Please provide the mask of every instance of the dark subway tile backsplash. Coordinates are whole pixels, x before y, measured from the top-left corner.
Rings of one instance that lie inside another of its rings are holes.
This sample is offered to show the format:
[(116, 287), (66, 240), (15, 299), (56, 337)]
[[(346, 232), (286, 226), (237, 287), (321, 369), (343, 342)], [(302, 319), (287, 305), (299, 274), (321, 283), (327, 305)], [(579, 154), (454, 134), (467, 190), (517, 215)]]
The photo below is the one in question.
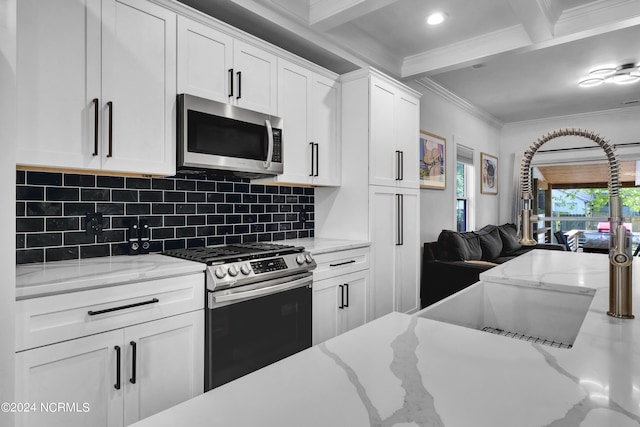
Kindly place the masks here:
[[(121, 255), (128, 254), (128, 226), (143, 219), (151, 228), (151, 252), (158, 252), (169, 249), (238, 243), (259, 242), (314, 236), (314, 189), (256, 184), (245, 181), (184, 175), (168, 178), (145, 178), (106, 176), (72, 173), (28, 171), (16, 171), (16, 258), (18, 264)], [(86, 232), (85, 218), (88, 213), (102, 213), (103, 234), (95, 236)]]

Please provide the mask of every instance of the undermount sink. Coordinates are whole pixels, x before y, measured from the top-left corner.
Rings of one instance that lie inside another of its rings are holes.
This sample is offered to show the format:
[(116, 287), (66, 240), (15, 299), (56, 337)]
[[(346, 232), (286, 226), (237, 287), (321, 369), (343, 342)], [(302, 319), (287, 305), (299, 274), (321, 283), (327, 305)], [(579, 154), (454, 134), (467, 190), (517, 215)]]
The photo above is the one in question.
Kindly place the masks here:
[(510, 285), (491, 282), (479, 282), (417, 313), (418, 316), (505, 336), (560, 348), (571, 348), (582, 324), (596, 290), (580, 287), (563, 287), (562, 290), (516, 285)]

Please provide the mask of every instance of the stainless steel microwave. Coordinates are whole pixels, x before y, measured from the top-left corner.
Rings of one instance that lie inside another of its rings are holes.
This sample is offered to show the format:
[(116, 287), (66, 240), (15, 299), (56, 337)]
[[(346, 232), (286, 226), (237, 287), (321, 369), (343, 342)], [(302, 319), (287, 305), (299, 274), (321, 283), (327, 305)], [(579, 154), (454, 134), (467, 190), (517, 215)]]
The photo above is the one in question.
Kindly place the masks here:
[(283, 147), (282, 122), (281, 118), (186, 94), (179, 94), (177, 100), (178, 111), (177, 166), (178, 171), (194, 170), (199, 171), (222, 171), (249, 178), (277, 175), (283, 173)]

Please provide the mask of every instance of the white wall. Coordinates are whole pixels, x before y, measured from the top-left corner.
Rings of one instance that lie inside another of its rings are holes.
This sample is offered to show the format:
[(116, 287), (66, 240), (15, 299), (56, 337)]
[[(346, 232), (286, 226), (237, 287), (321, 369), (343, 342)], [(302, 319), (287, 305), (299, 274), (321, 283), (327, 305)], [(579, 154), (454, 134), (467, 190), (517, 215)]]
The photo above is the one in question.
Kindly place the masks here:
[[(500, 158), (502, 162), (501, 172), (499, 178), (500, 198), (500, 207), (499, 218), (501, 223), (513, 221), (514, 187), (513, 183), (514, 171), (514, 159), (517, 152), (519, 156), (540, 137), (549, 132), (561, 128), (582, 128), (599, 133), (613, 144), (621, 144), (635, 142), (640, 142), (640, 108), (634, 107), (624, 109), (612, 110), (601, 112), (514, 123), (504, 125), (500, 145)], [(544, 145), (541, 150), (577, 145), (582, 146), (596, 146), (591, 140), (579, 138), (567, 142), (560, 139), (553, 140)], [(604, 152), (601, 158), (605, 159)], [(536, 159), (534, 155), (534, 163)]]
[[(499, 196), (480, 194), (479, 180), (480, 176), (480, 153), (484, 152), (495, 156), (499, 156), (500, 126), (474, 114), (415, 82), (411, 82), (407, 84), (422, 93), (420, 109), (420, 125), (421, 129), (446, 138), (446, 186), (445, 190), (425, 189), (420, 190), (421, 216), (421, 242), (436, 241), (441, 229), (455, 229), (455, 142), (474, 149), (475, 187), (476, 215), (475, 220), (476, 230), (488, 224), (497, 224), (498, 216)], [(503, 165), (501, 157), (498, 162), (499, 171)], [(498, 187), (499, 194), (503, 192), (502, 188)]]
[[(0, 158), (0, 239), (0, 269), (2, 276), (0, 283), (0, 402), (14, 402), (14, 318), (15, 296), (15, 149), (14, 145), (16, 92), (15, 87), (15, 46), (16, 0), (0, 0), (0, 94), (0, 147), (2, 151)], [(0, 412), (0, 425), (9, 426), (14, 423), (9, 414)]]

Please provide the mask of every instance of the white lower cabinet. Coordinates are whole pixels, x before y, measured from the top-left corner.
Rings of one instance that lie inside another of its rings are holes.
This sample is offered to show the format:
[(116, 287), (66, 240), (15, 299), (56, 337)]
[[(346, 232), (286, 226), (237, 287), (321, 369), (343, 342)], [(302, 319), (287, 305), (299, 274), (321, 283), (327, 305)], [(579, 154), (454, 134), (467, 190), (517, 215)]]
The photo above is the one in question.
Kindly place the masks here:
[(319, 281), (313, 285), (314, 289), (313, 296), (313, 345), (320, 343), (356, 327), (366, 323), (366, 295), (368, 284), (369, 271), (366, 270)]
[(419, 190), (376, 186), (370, 186), (370, 231), (372, 238), (371, 252), (372, 264), (372, 284), (371, 288), (372, 318), (377, 318), (394, 311), (409, 313), (417, 311), (419, 307), (420, 247), (419, 234)]
[(369, 263), (369, 247), (339, 251), (316, 255), (317, 268), (314, 272), (313, 295), (313, 344), (318, 344), (368, 322)]
[[(17, 414), (15, 426), (53, 426), (82, 427), (87, 426), (114, 427), (123, 425), (123, 402), (122, 390), (116, 390), (116, 346), (123, 347), (123, 339), (122, 330), (117, 330), (16, 353), (16, 402), (28, 403), (36, 406)], [(77, 410), (82, 412), (60, 410), (55, 406), (59, 403), (77, 405)], [(41, 408), (43, 404), (53, 406), (51, 411)]]
[(34, 405), (33, 411), (18, 414), (16, 426), (113, 427), (127, 425), (203, 393), (204, 331), (203, 309), (141, 324), (36, 348), (16, 353), (16, 402), (28, 402)]

